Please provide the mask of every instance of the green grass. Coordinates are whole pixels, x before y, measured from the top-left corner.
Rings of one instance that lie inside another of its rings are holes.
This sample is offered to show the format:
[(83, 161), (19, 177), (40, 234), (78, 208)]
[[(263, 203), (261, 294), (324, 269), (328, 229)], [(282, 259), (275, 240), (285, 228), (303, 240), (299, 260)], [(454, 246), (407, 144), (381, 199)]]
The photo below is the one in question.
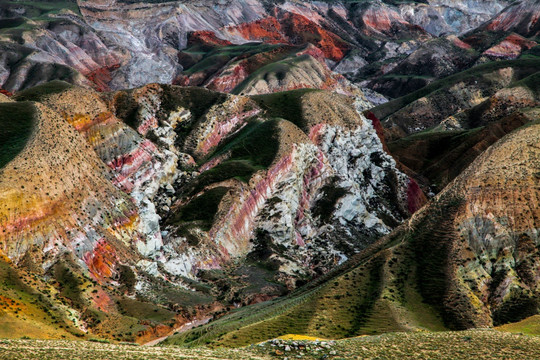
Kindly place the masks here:
[(16, 93), (13, 98), (14, 100), (19, 101), (34, 101), (38, 102), (42, 100), (48, 96), (55, 94), (60, 93), (72, 87), (72, 85), (64, 81), (58, 80), (54, 80), (40, 85), (38, 85), (30, 88)]
[(36, 108), (31, 102), (20, 102), (18, 103), (0, 103), (0, 169), (12, 160), (22, 151), (29, 140), (37, 124), (36, 113)]
[(205, 113), (214, 105), (225, 101), (227, 95), (199, 87), (181, 87), (169, 85), (163, 85), (164, 91), (162, 102), (163, 111), (175, 111), (179, 105), (190, 110), (195, 121), (201, 117)]
[(307, 125), (307, 121), (304, 117), (301, 102), (302, 96), (310, 92), (321, 91), (316, 89), (297, 89), (299, 90), (294, 90), (269, 94), (252, 96), (252, 99), (257, 102), (258, 105), (265, 110), (268, 117), (282, 118), (290, 121), (305, 131)]
[(14, 6), (20, 6), (24, 7), (26, 11), (25, 16), (34, 20), (41, 19), (47, 19), (48, 14), (55, 14), (60, 12), (63, 10), (70, 10), (80, 15), (80, 11), (78, 6), (76, 0), (52, 1), (19, 1), (9, 0), (2, 4), (10, 7)]
[(190, 222), (196, 222), (200, 223), (202, 229), (208, 231), (212, 225), (216, 213), (221, 200), (229, 189), (225, 187), (216, 187), (205, 192), (201, 195), (196, 197), (184, 206), (176, 211), (169, 223), (179, 224)]
[(253, 84), (262, 79), (267, 80), (271, 76), (275, 76), (279, 80), (283, 80), (288, 72), (290, 72), (293, 67), (302, 67), (302, 63), (309, 59), (309, 55), (303, 55), (285, 59), (268, 64), (258, 69), (251, 74), (243, 81), (233, 89), (232, 94), (242, 94), (245, 89), (251, 84)]
[(540, 59), (518, 59), (520, 60), (497, 61), (483, 64), (434, 82), (420, 89), (402, 97), (398, 98), (376, 107), (371, 110), (378, 118), (382, 120), (417, 100), (438, 91), (441, 91), (459, 82), (466, 81), (474, 81), (480, 76), (503, 68), (510, 67), (514, 68), (519, 72), (528, 73), (530, 74), (540, 67)]
[(534, 315), (523, 320), (515, 323), (511, 323), (500, 326), (495, 329), (505, 332), (517, 333), (521, 333), (529, 335), (533, 335), (540, 336), (540, 315)]
[(148, 293), (152, 295), (152, 298), (141, 298), (140, 301), (163, 305), (167, 307), (174, 307), (179, 305), (187, 309), (205, 305), (211, 303), (215, 300), (211, 293), (211, 289), (200, 283), (190, 282), (189, 280), (183, 279), (185, 283), (196, 291), (187, 290), (181, 287), (173, 285), (168, 281), (161, 279), (153, 278), (149, 283), (151, 288)]
[[(480, 127), (475, 129), (458, 131), (435, 131), (431, 129), (402, 138), (388, 144), (389, 150), (399, 161), (419, 174), (426, 177), (432, 185), (436, 185), (439, 191), (458, 175), (467, 166), (471, 163), (478, 154), (474, 151), (474, 147), (483, 140), (480, 136), (484, 128)], [(487, 130), (483, 133), (489, 134)]]
[[(69, 333), (75, 331), (70, 326), (69, 321), (65, 320), (60, 309), (53, 305), (51, 298), (39, 292), (33, 288), (36, 282), (42, 284), (39, 279), (23, 277), (20, 272), (0, 258), (0, 337), (19, 338), (17, 337), (28, 336), (34, 338), (58, 338), (63, 337), (70, 338), (74, 337)], [(13, 303), (11, 304), (5, 299), (10, 299)]]
[(277, 136), (279, 119), (273, 119), (264, 121), (256, 120), (252, 120), (234, 137), (226, 141), (215, 150), (208, 159), (203, 159), (202, 163), (226, 153), (230, 152), (231, 155), (229, 159), (236, 161), (232, 164), (238, 169), (242, 169), (238, 176), (246, 176), (241, 174), (247, 170), (252, 169), (268, 168), (273, 162), (279, 150), (279, 144)]
[(131, 317), (151, 323), (153, 325), (174, 321), (175, 313), (169, 310), (157, 306), (150, 302), (144, 302), (128, 298), (121, 298), (117, 303), (120, 313), (125, 316)]
[(540, 97), (540, 72), (537, 72), (511, 85), (514, 87), (519, 86), (524, 86), (528, 88), (534, 92), (537, 97)]
[(192, 184), (188, 187), (188, 192), (193, 195), (201, 191), (206, 186), (234, 178), (244, 182), (248, 182), (254, 172), (265, 168), (262, 166), (254, 166), (247, 160), (230, 160), (222, 163), (209, 170), (206, 171), (196, 178)]
[[(522, 53), (523, 54), (519, 57), (522, 59), (530, 59), (539, 58), (540, 56), (540, 45), (538, 45), (534, 47)], [(539, 42), (540, 40), (540, 39), (536, 39), (535, 41)]]
[(54, 277), (59, 284), (60, 288), (59, 295), (69, 301), (72, 307), (79, 310), (83, 310), (88, 303), (83, 299), (81, 287), (83, 283), (79, 277), (74, 274), (72, 270), (61, 261), (59, 261), (54, 265), (53, 269), (53, 273)]
[[(277, 138), (277, 125), (279, 120), (258, 121), (254, 119), (234, 137), (225, 141), (210, 157), (200, 162), (205, 162), (224, 153), (231, 153), (228, 160), (205, 172), (191, 184), (187, 187), (186, 195), (194, 195), (208, 185), (215, 184), (232, 178), (236, 178), (242, 181), (247, 181), (255, 171), (268, 168), (274, 161), (279, 149), (279, 144)], [(181, 235), (186, 236), (193, 242), (198, 241), (190, 235), (191, 229), (198, 226), (205, 231), (210, 230), (221, 200), (229, 189), (226, 187), (220, 186), (211, 189), (192, 199), (186, 205), (182, 207), (167, 221), (172, 224), (182, 225), (178, 231)]]
[[(233, 58), (238, 56), (247, 57), (260, 53), (270, 51), (278, 47), (278, 45), (255, 43), (246, 43), (248, 44), (226, 46), (220, 47), (212, 50), (205, 55), (202, 60), (184, 71), (184, 74), (191, 75), (195, 73), (212, 69), (216, 70), (220, 68)], [(195, 48), (193, 53), (200, 53), (199, 49)], [(188, 49), (183, 52), (189, 53), (191, 49)]]
[(23, 18), (11, 18), (9, 19), (0, 19), (0, 29), (15, 28), (25, 23), (25, 19)]

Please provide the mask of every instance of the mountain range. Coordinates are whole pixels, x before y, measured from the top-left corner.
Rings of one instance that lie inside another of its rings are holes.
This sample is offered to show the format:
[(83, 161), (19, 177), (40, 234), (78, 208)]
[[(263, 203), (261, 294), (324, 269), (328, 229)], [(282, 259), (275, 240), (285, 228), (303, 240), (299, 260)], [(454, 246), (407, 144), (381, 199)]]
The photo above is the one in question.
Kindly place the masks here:
[(332, 340), (393, 332), (441, 331), (512, 326), (524, 333), (538, 327), (540, 300), (540, 21), (540, 1), (474, 0), (370, 1), (234, 1), (88, 0), (30, 1), (4, 0), (0, 7), (0, 337), (86, 339), (188, 346), (245, 346), (292, 334)]

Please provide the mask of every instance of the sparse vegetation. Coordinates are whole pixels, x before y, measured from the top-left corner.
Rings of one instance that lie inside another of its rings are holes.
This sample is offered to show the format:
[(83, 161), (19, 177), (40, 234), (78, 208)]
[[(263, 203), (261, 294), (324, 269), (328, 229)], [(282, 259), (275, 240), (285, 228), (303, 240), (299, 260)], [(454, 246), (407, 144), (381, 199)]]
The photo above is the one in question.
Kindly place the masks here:
[(524, 59), (500, 61), (486, 63), (436, 81), (416, 91), (376, 107), (371, 110), (377, 117), (382, 120), (406, 106), (410, 104), (414, 101), (427, 96), (438, 91), (442, 91), (459, 82), (474, 81), (478, 81), (479, 77), (485, 74), (504, 68), (514, 68), (518, 73), (517, 77), (525, 77), (536, 72), (540, 64), (540, 59)]
[(177, 359), (226, 359), (230, 360), (251, 359), (256, 360), (271, 359), (300, 358), (309, 360), (330, 359), (386, 359), (390, 360), (413, 359), (463, 360), (490, 359), (535, 359), (540, 357), (540, 337), (503, 333), (491, 330), (473, 330), (462, 332), (416, 333), (392, 333), (376, 336), (359, 337), (336, 341), (332, 341), (295, 335), (289, 335), (280, 340), (271, 341), (238, 349), (214, 349), (202, 348), (190, 349), (174, 347), (157, 347), (133, 346), (129, 344), (109, 344), (105, 342), (21, 340), (0, 340), (0, 359), (8, 360), (26, 358), (68, 360), (72, 359), (93, 360), (112, 358), (121, 360), (152, 359), (160, 360)]

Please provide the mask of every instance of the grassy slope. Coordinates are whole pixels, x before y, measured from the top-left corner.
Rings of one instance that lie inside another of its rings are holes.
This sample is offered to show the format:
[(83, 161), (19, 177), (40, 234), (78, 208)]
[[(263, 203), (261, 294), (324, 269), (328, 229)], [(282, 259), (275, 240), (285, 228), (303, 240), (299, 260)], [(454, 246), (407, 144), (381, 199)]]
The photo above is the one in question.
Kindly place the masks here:
[(251, 97), (261, 108), (265, 110), (268, 117), (282, 118), (288, 120), (300, 128), (304, 130), (307, 123), (303, 113), (301, 102), (302, 96), (308, 93), (321, 90), (313, 89), (299, 89), (295, 90), (255, 96)]
[(525, 319), (519, 322), (507, 324), (495, 328), (500, 331), (506, 332), (517, 333), (521, 333), (529, 335), (535, 335), (540, 336), (540, 315), (535, 315)]
[(248, 85), (252, 85), (261, 80), (266, 80), (273, 76), (279, 79), (284, 79), (286, 75), (292, 68), (297, 67), (301, 67), (303, 62), (308, 59), (308, 55), (304, 55), (300, 56), (296, 56), (291, 58), (286, 58), (282, 60), (271, 63), (261, 67), (251, 74), (243, 81), (234, 88), (232, 92), (234, 94), (241, 94), (245, 90)]
[(377, 117), (382, 120), (408, 105), (414, 101), (438, 91), (442, 91), (459, 82), (475, 79), (483, 74), (495, 71), (499, 69), (510, 67), (517, 69), (538, 69), (540, 66), (540, 59), (521, 59), (517, 60), (500, 61), (483, 64), (434, 82), (423, 88), (409, 94), (376, 107), (372, 110)]
[(60, 93), (69, 88), (73, 86), (65, 81), (58, 80), (54, 80), (16, 93), (12, 99), (19, 102), (24, 101), (34, 101), (38, 102), (42, 100), (47, 96), (55, 94)]
[(23, 102), (19, 103), (0, 103), (0, 169), (16, 157), (23, 149), (30, 138), (36, 125), (36, 110), (33, 104), (29, 102)]
[[(269, 51), (279, 46), (277, 45), (254, 43), (248, 43), (241, 45), (233, 45), (221, 47), (214, 49), (205, 55), (203, 59), (195, 65), (184, 71), (185, 75), (190, 75), (200, 71), (203, 71), (214, 67), (217, 62), (223, 64), (233, 58), (241, 55), (245, 57), (264, 52)], [(190, 48), (183, 51), (190, 53)]]
[[(26, 284), (21, 278), (21, 274), (2, 259), (0, 259), (0, 338), (17, 338), (25, 336), (48, 339), (61, 338), (74, 338), (74, 336), (70, 333), (59, 312), (53, 309), (49, 300)], [(35, 279), (28, 278), (29, 283), (38, 283), (39, 279)]]

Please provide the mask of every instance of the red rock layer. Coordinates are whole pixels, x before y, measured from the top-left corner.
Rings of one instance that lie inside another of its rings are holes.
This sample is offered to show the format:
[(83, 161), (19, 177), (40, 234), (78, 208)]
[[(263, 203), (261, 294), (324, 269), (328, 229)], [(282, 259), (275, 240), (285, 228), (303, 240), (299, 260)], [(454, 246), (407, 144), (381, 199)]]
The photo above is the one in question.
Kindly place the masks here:
[[(251, 74), (261, 67), (282, 59), (291, 53), (295, 47), (286, 45), (275, 48), (269, 51), (258, 53), (243, 59), (243, 55), (239, 57), (240, 61), (236, 62), (222, 70), (208, 81), (206, 87), (209, 89), (222, 92), (230, 92)], [(188, 79), (182, 79), (183, 82), (188, 84), (192, 81)], [(196, 73), (189, 78), (197, 77), (199, 73)], [(195, 79), (194, 82), (199, 80)], [(317, 48), (313, 48), (319, 51)]]
[(278, 43), (300, 45), (311, 43), (322, 50), (326, 58), (336, 61), (340, 61), (350, 49), (350, 45), (338, 36), (322, 28), (314, 22), (303, 16), (295, 13), (284, 12), (276, 17), (270, 17), (241, 25), (227, 28), (228, 32), (237, 32), (247, 40), (256, 41), (260, 41), (274, 44)]
[(368, 8), (360, 14), (363, 31), (367, 36), (381, 36), (393, 38), (409, 38), (412, 34), (424, 37), (430, 37), (420, 26), (408, 23), (399, 13), (384, 5), (380, 6), (375, 5)]
[(6, 95), (6, 96), (10, 97), (14, 94), (6, 90), (2, 89), (0, 89), (0, 94)]
[(538, 44), (534, 41), (528, 40), (519, 35), (515, 34), (511, 34), (499, 43), (484, 52), (484, 54), (490, 57), (508, 59), (515, 59), (519, 57), (523, 51), (529, 50)]
[(282, 24), (274, 17), (270, 17), (262, 19), (249, 23), (245, 23), (234, 27), (245, 39), (261, 41), (265, 43), (275, 44), (280, 43), (289, 43), (288, 39), (282, 32)]
[(407, 202), (408, 210), (411, 215), (420, 209), (427, 201), (427, 199), (423, 192), (419, 186), (416, 181), (410, 178), (407, 188)]
[(380, 121), (373, 112), (369, 111), (367, 111), (363, 114), (367, 117), (366, 118), (370, 120), (383, 146), (383, 148), (386, 152), (390, 154), (390, 152), (387, 146), (386, 141), (384, 134), (384, 129)]
[(517, 2), (506, 9), (502, 12), (487, 25), (486, 29), (490, 31), (513, 31), (527, 37), (536, 36), (540, 34), (540, 1), (520, 1), (522, 2)]
[(317, 24), (302, 16), (297, 14), (287, 13), (282, 21), (284, 30), (289, 36), (292, 43), (297, 44), (313, 43), (316, 46), (321, 49), (326, 57), (334, 61), (340, 61), (350, 49), (349, 45), (343, 40), (336, 35), (319, 27)]
[(91, 274), (98, 279), (103, 279), (110, 278), (113, 274), (114, 269), (118, 261), (118, 257), (114, 248), (102, 238), (94, 245), (94, 249), (83, 256), (83, 260), (88, 267)]
[(247, 60), (245, 60), (236, 64), (232, 68), (228, 68), (223, 71), (217, 76), (211, 80), (207, 87), (207, 88), (212, 90), (226, 93), (230, 92), (250, 75), (246, 68)]
[(214, 32), (210, 31), (195, 31), (189, 35), (188, 43), (188, 47), (193, 45), (200, 44), (215, 47), (233, 45), (230, 41), (218, 38)]
[(94, 85), (95, 90), (102, 92), (109, 91), (111, 90), (108, 84), (112, 79), (111, 72), (119, 68), (121, 64), (114, 64), (116, 65), (102, 67), (92, 71), (85, 75), (87, 79), (91, 81)]

